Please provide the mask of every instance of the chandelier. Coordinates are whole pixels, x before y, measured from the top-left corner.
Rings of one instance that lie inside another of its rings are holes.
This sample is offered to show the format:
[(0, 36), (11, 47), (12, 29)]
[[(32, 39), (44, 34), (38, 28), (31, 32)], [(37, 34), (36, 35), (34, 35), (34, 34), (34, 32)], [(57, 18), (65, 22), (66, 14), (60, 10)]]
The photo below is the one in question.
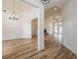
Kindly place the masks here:
[(18, 20), (18, 16), (16, 15), (15, 8), (15, 0), (13, 0), (13, 9), (12, 13), (9, 17), (9, 19), (14, 20)]
[(49, 19), (51, 19), (53, 21), (62, 21), (63, 17), (60, 15), (53, 15), (55, 16), (50, 16)]

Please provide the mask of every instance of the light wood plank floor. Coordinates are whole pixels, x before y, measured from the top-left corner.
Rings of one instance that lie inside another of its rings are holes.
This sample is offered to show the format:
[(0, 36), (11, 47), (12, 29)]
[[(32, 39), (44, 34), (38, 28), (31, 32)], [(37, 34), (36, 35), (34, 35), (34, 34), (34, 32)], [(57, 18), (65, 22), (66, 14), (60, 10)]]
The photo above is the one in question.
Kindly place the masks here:
[(56, 43), (52, 37), (48, 36), (46, 36), (45, 39), (45, 49), (41, 51), (38, 51), (36, 47), (37, 47), (37, 39), (35, 36), (32, 40), (28, 39), (29, 40), (25, 39), (21, 39), (9, 40), (1, 42), (3, 43), (3, 53), (2, 51), (3, 55), (3, 59), (77, 59), (76, 55), (71, 52), (66, 48), (62, 46), (58, 45), (60, 46), (57, 46)]

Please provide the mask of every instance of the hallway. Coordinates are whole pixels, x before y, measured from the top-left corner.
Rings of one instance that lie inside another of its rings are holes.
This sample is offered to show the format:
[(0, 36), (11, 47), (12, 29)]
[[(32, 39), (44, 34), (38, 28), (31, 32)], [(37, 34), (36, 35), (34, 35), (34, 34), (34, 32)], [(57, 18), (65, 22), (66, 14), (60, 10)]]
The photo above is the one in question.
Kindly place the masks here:
[(3, 59), (76, 59), (76, 56), (67, 49), (66, 48), (62, 46), (63, 47), (59, 46), (58, 46), (54, 43), (56, 43), (52, 37), (48, 35), (46, 36), (45, 37), (45, 49), (41, 51), (38, 51), (36, 47), (37, 42), (36, 37), (32, 37), (34, 38), (31, 40), (29, 38), (29, 40), (22, 38), (22, 39), (8, 40), (2, 42), (3, 44)]

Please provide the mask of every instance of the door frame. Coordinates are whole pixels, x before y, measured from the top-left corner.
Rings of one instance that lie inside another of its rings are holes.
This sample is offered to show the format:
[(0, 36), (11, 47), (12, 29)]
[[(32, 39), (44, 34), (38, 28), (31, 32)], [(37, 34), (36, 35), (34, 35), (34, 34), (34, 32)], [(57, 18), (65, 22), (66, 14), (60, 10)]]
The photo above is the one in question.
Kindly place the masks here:
[(38, 34), (37, 47), (38, 50), (43, 50), (45, 46), (44, 45), (44, 6), (40, 1), (34, 0), (21, 0), (24, 1), (26, 3), (27, 3), (37, 8), (37, 12), (38, 24)]

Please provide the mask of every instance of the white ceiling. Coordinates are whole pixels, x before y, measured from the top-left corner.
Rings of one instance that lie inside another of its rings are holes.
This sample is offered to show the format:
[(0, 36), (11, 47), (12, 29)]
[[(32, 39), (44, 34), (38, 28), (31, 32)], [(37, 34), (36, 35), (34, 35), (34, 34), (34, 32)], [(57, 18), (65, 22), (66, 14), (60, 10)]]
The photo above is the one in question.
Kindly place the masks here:
[[(47, 10), (55, 6), (62, 9), (67, 3), (69, 0), (49, 0), (51, 2), (49, 3), (45, 6), (45, 10)], [(9, 0), (7, 1), (7, 0), (3, 0), (3, 2), (4, 3), (3, 6), (8, 6), (9, 7), (10, 5), (7, 4), (10, 4), (13, 0)], [(38, 1), (41, 1), (41, 0), (38, 0)], [(19, 0), (17, 0), (18, 2)], [(29, 9), (28, 7), (27, 9)], [(10, 1), (8, 2), (8, 1)], [(10, 3), (9, 2), (10, 2)], [(6, 5), (5, 4), (6, 4)], [(26, 5), (27, 5), (27, 4)]]
[(49, 3), (45, 6), (45, 8), (46, 10), (55, 6), (60, 7), (58, 8), (63, 8), (67, 3), (69, 0), (48, 0), (51, 2)]
[[(26, 11), (27, 12), (34, 10), (36, 10), (36, 8), (29, 4), (28, 4), (21, 0), (15, 0), (15, 9), (17, 9), (20, 13), (22, 10), (22, 9)], [(8, 12), (13, 11), (14, 7), (13, 9), (13, 0), (3, 0), (2, 3), (2, 9), (5, 10), (10, 11)]]

